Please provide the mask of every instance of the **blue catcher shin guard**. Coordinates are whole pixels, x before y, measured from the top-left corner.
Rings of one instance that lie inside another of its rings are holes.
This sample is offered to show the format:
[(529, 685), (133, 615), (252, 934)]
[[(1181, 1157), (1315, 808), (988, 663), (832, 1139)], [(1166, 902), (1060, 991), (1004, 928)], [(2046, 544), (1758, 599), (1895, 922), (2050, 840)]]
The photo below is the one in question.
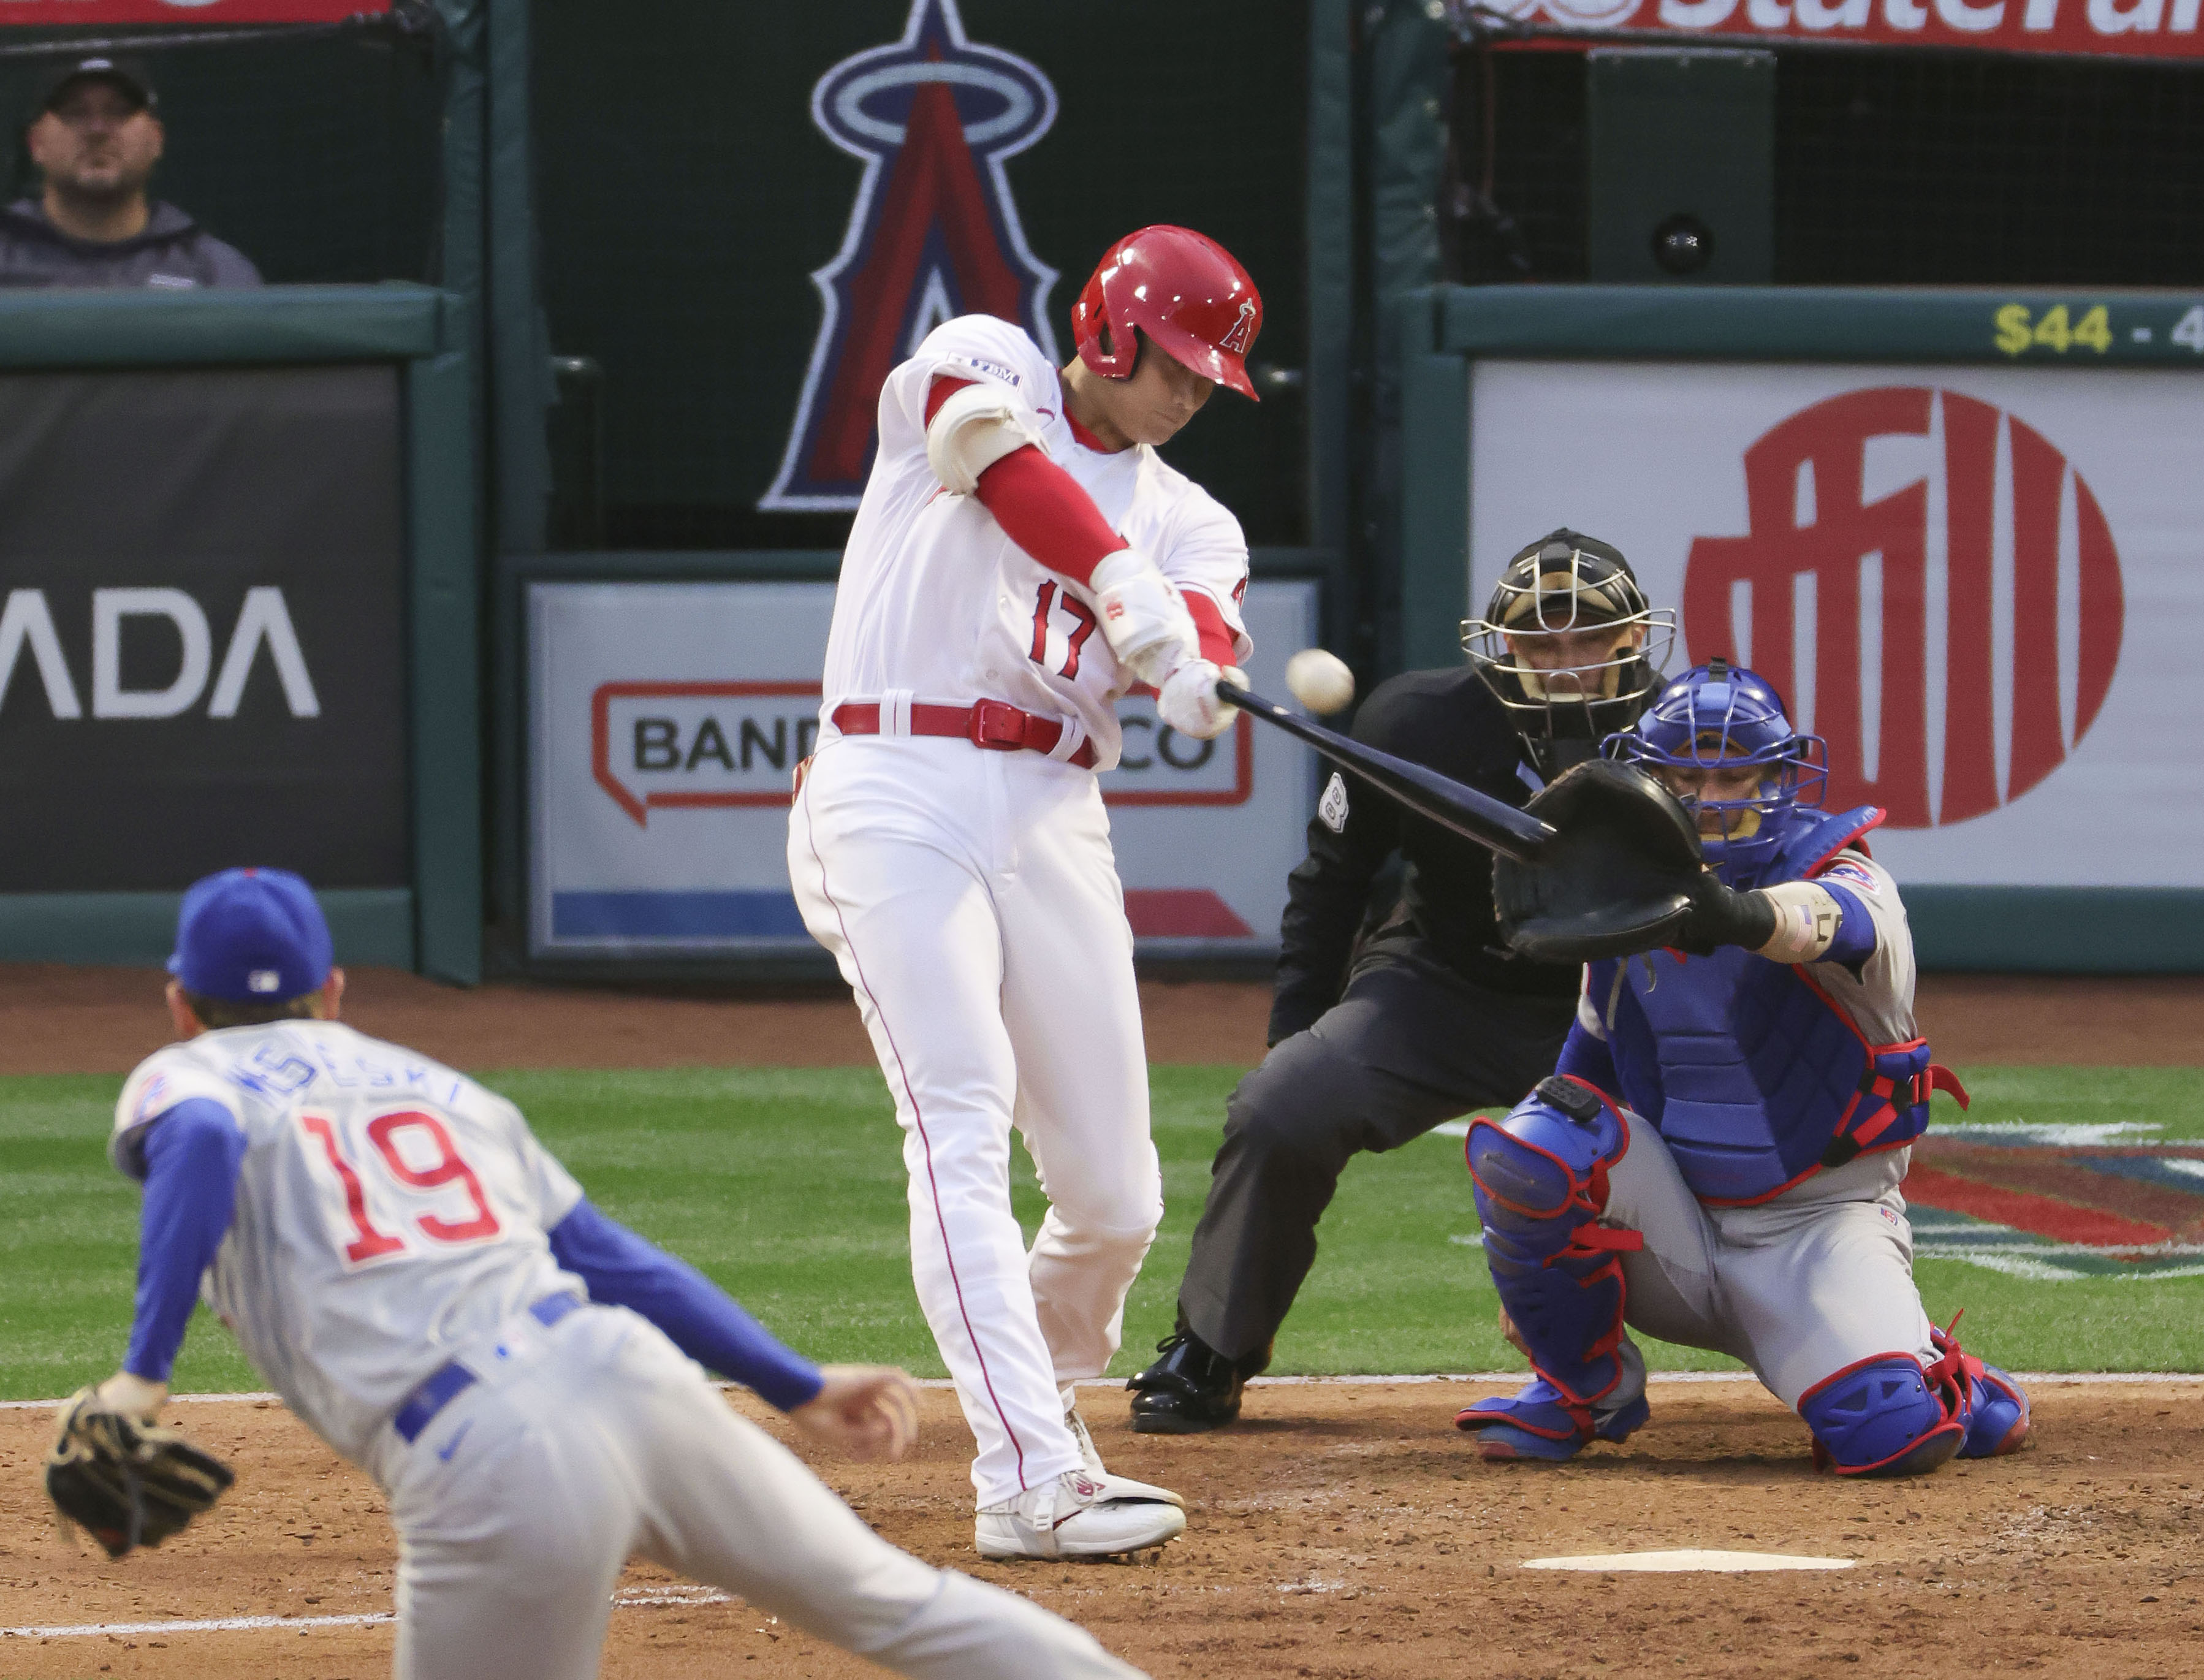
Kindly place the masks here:
[(1466, 1146), (1489, 1266), (1504, 1310), (1529, 1353), (1537, 1379), (1516, 1396), (1481, 1401), (1457, 1416), (1459, 1428), (1478, 1430), (1486, 1456), (1565, 1458), (1595, 1437), (1619, 1440), (1646, 1420), (1642, 1398), (1599, 1416), (1597, 1404), (1620, 1381), (1625, 1285), (1618, 1254), (1643, 1248), (1642, 1235), (1597, 1224), (1608, 1200), (1608, 1173), (1628, 1149), (1628, 1132), (1618, 1112), (1592, 1088), (1579, 1081), (1552, 1077), (1501, 1121), (1473, 1121)]
[(1923, 1474), (1938, 1468), (1961, 1451), (1970, 1437), (1976, 1387), (1966, 1366), (1982, 1370), (1979, 1361), (1969, 1361), (1948, 1332), (1931, 1329), (1932, 1341), (1941, 1357), (1926, 1368), (1911, 1354), (1893, 1352), (1857, 1362), (1812, 1387), (1800, 1399), (1797, 1409), (1813, 1433), (1813, 1456), (1816, 1467), (1841, 1475), (1894, 1476)]
[(1592, 1439), (1620, 1442), (1650, 1420), (1650, 1405), (1643, 1394), (1611, 1411), (1601, 1413), (1566, 1403), (1559, 1390), (1539, 1376), (1511, 1397), (1491, 1397), (1477, 1402), (1456, 1415), (1457, 1428), (1477, 1432), (1479, 1456), (1490, 1460), (1524, 1459), (1566, 1462)]
[(1952, 1334), (1958, 1321), (1955, 1316), (1952, 1330), (1931, 1330), (1932, 1341), (1947, 1362), (1956, 1362), (1958, 1376), (1968, 1396), (1970, 1417), (1958, 1456), (1972, 1459), (2017, 1452), (2025, 1445), (2030, 1426), (2030, 1405), (2026, 1396), (2009, 1374), (1963, 1352)]

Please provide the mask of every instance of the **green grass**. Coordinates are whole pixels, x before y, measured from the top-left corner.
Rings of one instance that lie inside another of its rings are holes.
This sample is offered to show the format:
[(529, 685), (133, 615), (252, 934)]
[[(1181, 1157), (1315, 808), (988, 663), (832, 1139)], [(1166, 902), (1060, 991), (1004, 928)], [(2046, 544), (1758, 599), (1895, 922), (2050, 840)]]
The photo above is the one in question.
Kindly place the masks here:
[[(899, 1137), (883, 1086), (872, 1069), (493, 1074), (603, 1208), (703, 1268), (791, 1343), (821, 1358), (895, 1361), (926, 1375), (942, 1371), (911, 1291)], [(126, 1340), (133, 1284), (137, 1190), (105, 1165), (104, 1145), (118, 1080), (56, 1075), (0, 1080), (0, 1399), (55, 1396), (112, 1369)], [(1495, 1299), (1472, 1237), (1477, 1229), (1457, 1139), (1434, 1137), (1354, 1163), (1320, 1231), (1320, 1258), (1277, 1346), (1277, 1372), (1413, 1372), (1520, 1367), (1494, 1330)], [(1940, 1321), (1964, 1305), (1969, 1349), (2019, 1369), (2204, 1369), (2204, 1278), (2035, 1283), (1940, 1260), (1920, 1265), (1923, 1296)], [(1128, 1308), (1124, 1370), (1166, 1331), (1235, 1068), (1160, 1066), (1152, 1071), (1155, 1132), (1166, 1178), (1166, 1221)], [(2169, 1139), (2204, 1138), (2204, 1073), (2179, 1069), (1981, 1068), (1968, 1074), (1977, 1101), (1970, 1120), (2150, 1121)], [(175, 1375), (179, 1390), (205, 1392), (259, 1387), (228, 1337), (201, 1312)], [(1646, 1351), (1656, 1369), (1728, 1369), (1721, 1357), (1654, 1343)], [(1030, 1231), (1042, 1206), (1022, 1156), (1015, 1205)]]

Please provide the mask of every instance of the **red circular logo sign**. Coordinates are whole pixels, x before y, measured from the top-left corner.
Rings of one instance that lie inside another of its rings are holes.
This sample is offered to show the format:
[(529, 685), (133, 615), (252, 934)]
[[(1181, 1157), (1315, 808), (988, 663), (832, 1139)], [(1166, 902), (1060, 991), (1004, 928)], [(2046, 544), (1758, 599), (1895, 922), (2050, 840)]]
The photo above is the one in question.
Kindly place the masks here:
[[(1828, 806), (1881, 805), (1896, 829), (1947, 825), (1991, 812), (2040, 784), (2075, 748), (2099, 715), (2115, 671), (2123, 635), (2124, 596), (2111, 529), (2088, 485), (2050, 442), (2017, 417), (1969, 396), (1931, 387), (1889, 387), (1851, 392), (1809, 406), (1766, 432), (1744, 453), (1750, 526), (1747, 535), (1696, 538), (1686, 564), (1681, 616), (1691, 660), (1742, 657), (1795, 707), (1810, 692), (1810, 725), (1828, 744)], [(1930, 441), (1941, 435), (1932, 472), (1872, 501), (1867, 499), (1869, 444), (1880, 439)], [(1932, 560), (1940, 547), (1942, 626), (1932, 646)], [(1932, 677), (1941, 668), (1940, 756), (1934, 754)], [(1940, 476), (1941, 530), (1930, 527), (1936, 476)], [(1799, 648), (1810, 648), (1810, 670), (1799, 670)]]

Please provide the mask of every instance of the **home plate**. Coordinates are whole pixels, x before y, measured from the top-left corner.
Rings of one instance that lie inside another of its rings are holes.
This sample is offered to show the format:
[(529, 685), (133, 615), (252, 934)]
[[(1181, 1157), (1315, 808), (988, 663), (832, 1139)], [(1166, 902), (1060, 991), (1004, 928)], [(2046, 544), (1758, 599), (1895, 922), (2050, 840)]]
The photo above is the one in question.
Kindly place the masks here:
[(1695, 1571), (1731, 1572), (1834, 1570), (1853, 1567), (1854, 1560), (1838, 1558), (1691, 1548), (1547, 1558), (1526, 1561), (1523, 1568), (1601, 1572), (1675, 1572)]

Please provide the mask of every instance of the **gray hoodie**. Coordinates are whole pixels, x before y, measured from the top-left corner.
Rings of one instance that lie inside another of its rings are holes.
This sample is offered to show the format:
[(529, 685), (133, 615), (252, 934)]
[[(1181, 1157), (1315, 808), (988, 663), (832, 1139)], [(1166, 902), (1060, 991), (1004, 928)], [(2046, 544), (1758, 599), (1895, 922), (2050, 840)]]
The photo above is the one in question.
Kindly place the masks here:
[(148, 287), (163, 289), (258, 287), (263, 283), (257, 268), (241, 252), (204, 231), (186, 212), (163, 201), (152, 203), (146, 228), (135, 237), (111, 242), (86, 241), (68, 236), (52, 225), (39, 201), (26, 198), (0, 210), (0, 287)]

